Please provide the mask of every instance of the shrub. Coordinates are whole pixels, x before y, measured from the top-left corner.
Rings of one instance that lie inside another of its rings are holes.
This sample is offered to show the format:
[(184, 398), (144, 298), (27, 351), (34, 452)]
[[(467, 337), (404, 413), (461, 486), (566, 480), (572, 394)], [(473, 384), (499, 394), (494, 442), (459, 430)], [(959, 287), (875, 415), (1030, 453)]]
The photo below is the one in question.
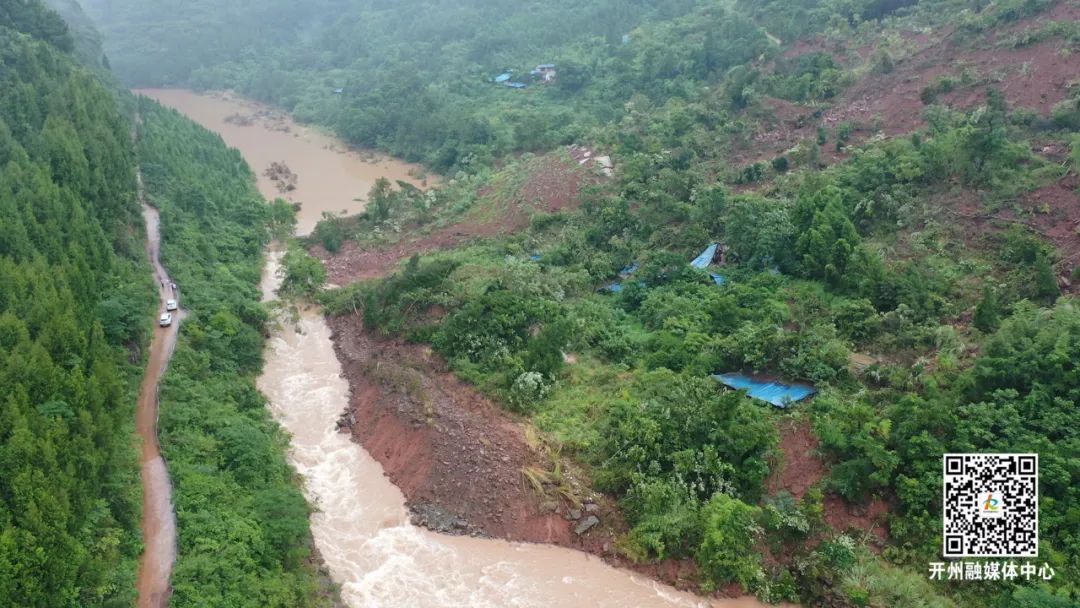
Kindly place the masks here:
[(716, 493), (701, 510), (704, 529), (702, 542), (697, 551), (696, 560), (701, 568), (707, 586), (713, 588), (731, 581), (737, 581), (746, 588), (762, 574), (759, 554), (754, 551), (755, 542), (763, 531), (757, 522), (761, 514), (759, 508), (747, 504), (726, 494)]
[(759, 181), (765, 176), (765, 164), (759, 161), (747, 166), (741, 170), (735, 179), (736, 183), (754, 183)]
[(343, 224), (343, 220), (328, 212), (323, 212), (322, 219), (317, 225), (312, 234), (312, 238), (323, 246), (328, 251), (332, 253), (336, 253), (345, 239), (345, 230)]
[(634, 557), (640, 559), (660, 559), (684, 557), (701, 542), (702, 529), (701, 525), (700, 502), (684, 485), (677, 483), (673, 478), (642, 480), (631, 487), (622, 502), (627, 514), (635, 523), (627, 538), (627, 548)]
[(327, 272), (321, 261), (297, 246), (292, 246), (282, 259), (282, 266), (279, 272), (284, 276), (278, 293), (284, 295), (315, 297), (325, 283), (327, 276)]
[(546, 382), (543, 374), (533, 371), (529, 371), (521, 374), (515, 379), (508, 393), (508, 401), (517, 411), (525, 411), (535, 404), (543, 400), (550, 391), (550, 385)]
[(983, 289), (983, 294), (982, 298), (976, 307), (973, 318), (973, 325), (978, 329), (984, 333), (991, 333), (997, 329), (1000, 321), (1000, 306), (996, 296), (992, 290), (988, 287)]

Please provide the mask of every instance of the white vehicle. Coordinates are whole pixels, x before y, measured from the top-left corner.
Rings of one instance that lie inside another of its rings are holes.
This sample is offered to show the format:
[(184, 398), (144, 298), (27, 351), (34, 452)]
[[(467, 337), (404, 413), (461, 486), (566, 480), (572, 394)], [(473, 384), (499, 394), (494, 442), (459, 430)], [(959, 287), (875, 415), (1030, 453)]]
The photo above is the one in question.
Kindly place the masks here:
[(160, 316), (159, 322), (159, 327), (167, 327), (171, 325), (173, 318), (172, 313), (165, 313)]
[(174, 311), (178, 309), (178, 305), (175, 299), (169, 299), (166, 303), (166, 311)]

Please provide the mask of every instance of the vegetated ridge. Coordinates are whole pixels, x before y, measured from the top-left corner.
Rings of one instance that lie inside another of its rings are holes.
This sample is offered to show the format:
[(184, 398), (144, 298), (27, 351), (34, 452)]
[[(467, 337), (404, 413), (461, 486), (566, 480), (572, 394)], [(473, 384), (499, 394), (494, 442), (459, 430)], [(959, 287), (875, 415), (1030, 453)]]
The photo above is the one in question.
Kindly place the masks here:
[[(491, 425), (523, 424), (517, 452), (491, 451), (518, 467), (538, 518), (548, 509), (566, 515), (601, 491), (620, 506), (594, 533), (616, 531), (616, 551), (637, 561), (693, 560), (682, 573), (706, 590), (736, 584), (766, 599), (835, 606), (1074, 606), (1080, 550), (1076, 537), (1078, 427), (1068, 423), (1080, 394), (1074, 371), (1080, 325), (1073, 294), (1077, 280), (1077, 169), (1080, 162), (1076, 3), (1071, 0), (783, 2), (676, 2), (667, 12), (618, 9), (598, 1), (577, 11), (552, 3), (553, 19), (500, 3), (415, 4), (415, 11), (344, 2), (341, 21), (304, 20), (307, 35), (272, 48), (238, 39), (244, 59), (203, 44), (202, 66), (154, 76), (166, 83), (235, 88), (333, 128), (351, 143), (378, 147), (430, 165), (448, 178), (433, 191), (379, 183), (360, 217), (325, 219), (308, 241), (337, 282), (370, 279), (317, 295), (321, 267), (302, 255), (292, 256), (291, 282), (322, 299), (331, 313), (359, 413), (426, 438), (418, 454), (441, 458), (439, 423), (461, 419), (471, 398), (447, 400), (462, 411), (416, 410), (442, 365), (508, 411)], [(1055, 579), (991, 585), (928, 580), (926, 567), (941, 554), (941, 453), (974, 451), (1041, 453), (1040, 559), (1057, 571)], [(707, 375), (737, 370), (814, 383), (818, 395), (782, 411), (722, 389)], [(613, 160), (613, 175), (587, 163), (577, 198), (562, 203), (521, 193), (577, 143)], [(477, 464), (398, 478), (423, 503), (439, 488), (475, 483)], [(451, 527), (527, 536), (495, 520), (496, 510), (461, 503)], [(512, 89), (491, 82), (500, 73), (522, 74), (544, 61), (558, 65), (556, 81)], [(378, 377), (349, 349), (370, 345), (402, 372)], [(583, 38), (590, 9), (615, 12), (617, 27)], [(113, 2), (113, 32), (148, 15), (130, 3)], [(723, 246), (709, 268), (722, 282), (687, 265), (711, 241)], [(358, 434), (394, 469), (402, 445)], [(128, 77), (142, 81), (153, 56), (128, 52)], [(130, 28), (114, 48), (144, 48), (148, 39)], [(417, 348), (393, 340), (429, 345), (434, 356), (412, 365)], [(216, 10), (202, 3), (186, 19), (195, 24)], [(291, 14), (267, 4), (270, 23)], [(501, 38), (509, 31), (525, 32), (520, 42)], [(382, 27), (409, 18), (417, 27)], [(373, 27), (393, 35), (355, 35)]]
[[(1067, 57), (1077, 39), (1063, 23), (1075, 21), (1074, 3), (1048, 3), (1043, 9), (1008, 17), (989, 10), (961, 27), (941, 22), (908, 34), (902, 19), (880, 23), (886, 41), (824, 59), (843, 37), (851, 46), (871, 31), (829, 32), (786, 47), (803, 50), (751, 62), (728, 73), (718, 92), (659, 106), (636, 100), (616, 132), (595, 135), (595, 147), (613, 153), (615, 178), (595, 177), (559, 212), (533, 211), (530, 226), (482, 230), (485, 208), (521, 204), (520, 192), (544, 157), (518, 159), (471, 180), (473, 193), (453, 194), (458, 181), (436, 191), (448, 203), (420, 213), (404, 201), (382, 221), (371, 211), (355, 220), (325, 220), (312, 238), (336, 285), (385, 273), (395, 259), (402, 263), (391, 277), (328, 294), (341, 351), (361, 343), (390, 360), (408, 359), (413, 347), (382, 343), (380, 331), (431, 344), (455, 372), (517, 413), (499, 419), (542, 431), (543, 449), (518, 441), (523, 488), (545, 461), (532, 508), (563, 515), (562, 535), (578, 524), (579, 506), (595, 488), (618, 498), (622, 512), (604, 520), (620, 540), (600, 548), (647, 561), (693, 557), (697, 565), (654, 572), (669, 583), (715, 587), (733, 580), (767, 599), (834, 605), (1071, 604), (1069, 578), (1013, 590), (930, 584), (924, 570), (940, 553), (940, 453), (947, 451), (1034, 451), (1065, 466), (1076, 435), (1041, 423), (1064, 414), (1077, 389), (1051, 365), (1034, 365), (1025, 377), (1003, 373), (1023, 359), (1045, 357), (1052, 333), (1077, 331), (1071, 293), (1078, 252), (1074, 81), (1080, 74)], [(790, 412), (727, 410), (707, 373), (744, 369), (815, 382), (821, 394)], [(415, 509), (434, 492), (465, 527), (483, 529), (501, 517), (476, 503), (458, 505), (452, 487), (474, 478), (467, 466), (440, 467), (439, 446), (463, 442), (438, 429), (451, 415), (423, 421), (439, 480), (408, 494)], [(1060, 574), (1076, 562), (1063, 505), (1075, 500), (1071, 484), (1043, 486), (1043, 556)], [(370, 388), (355, 399), (357, 420), (396, 416), (414, 400), (377, 375), (352, 368), (353, 387), (383, 386), (377, 399)], [(686, 269), (686, 262), (713, 239), (728, 246), (723, 288)], [(641, 266), (616, 297), (594, 292), (633, 261)], [(407, 366), (425, 384), (440, 364), (427, 358)], [(987, 412), (1017, 411), (1011, 431), (991, 425)], [(704, 138), (716, 121), (730, 125), (716, 142)], [(515, 184), (494, 203), (488, 183)], [(832, 95), (811, 88), (832, 76), (839, 84)], [(743, 77), (753, 80), (755, 92), (732, 93)], [(366, 445), (383, 445), (390, 433), (374, 438), (356, 430)], [(830, 63), (836, 75), (815, 75), (813, 63)], [(337, 254), (325, 250), (345, 235)], [(811, 78), (799, 76), (801, 56)]]
[(2, 603), (15, 606), (130, 606), (135, 600), (135, 575), (140, 552), (138, 456), (133, 440), (135, 392), (140, 382), (142, 354), (149, 337), (154, 298), (143, 243), (142, 224), (134, 194), (133, 157), (128, 125), (110, 92), (71, 55), (75, 45), (62, 19), (36, 2), (0, 2), (0, 209), (0, 587)]

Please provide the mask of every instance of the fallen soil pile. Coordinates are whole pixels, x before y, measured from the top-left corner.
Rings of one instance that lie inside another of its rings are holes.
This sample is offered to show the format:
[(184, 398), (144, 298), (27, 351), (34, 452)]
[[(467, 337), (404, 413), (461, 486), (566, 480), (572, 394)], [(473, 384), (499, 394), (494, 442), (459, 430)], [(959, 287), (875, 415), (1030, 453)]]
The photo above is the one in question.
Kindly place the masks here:
[[(244, 127), (260, 124), (271, 130), (286, 133), (292, 133), (289, 116), (282, 112), (268, 108), (255, 108), (248, 114), (236, 112), (225, 117), (226, 123)], [(237, 101), (236, 97), (226, 94), (218, 94), (214, 97), (230, 101)]]
[(616, 565), (626, 567), (683, 589), (695, 587), (696, 569), (691, 562), (666, 561), (658, 564), (635, 565), (615, 552), (615, 539), (627, 530), (616, 505), (607, 497), (595, 496), (579, 503), (553, 492), (541, 497), (524, 478), (527, 469), (551, 470), (550, 459), (532, 446), (522, 423), (452, 374), (441, 359), (427, 347), (376, 337), (364, 329), (359, 315), (328, 318), (335, 349), (351, 388), (349, 407), (339, 423), (382, 465), (388, 477), (403, 491), (415, 524), (440, 532), (555, 544), (595, 554)]
[[(769, 495), (775, 495), (780, 492), (788, 492), (797, 499), (802, 499), (809, 489), (822, 481), (828, 471), (828, 467), (819, 452), (820, 442), (814, 432), (810, 420), (804, 419), (796, 422), (788, 420), (779, 422), (780, 439), (779, 446), (783, 454), (781, 462), (777, 463), (766, 482), (766, 488)], [(878, 497), (865, 504), (852, 504), (837, 494), (826, 491), (823, 498), (824, 518), (829, 527), (838, 532), (855, 532), (868, 535), (872, 547), (882, 547), (889, 537), (888, 518), (890, 508), (888, 503)]]
[(414, 255), (457, 246), (473, 238), (510, 233), (527, 226), (533, 214), (539, 211), (549, 213), (573, 209), (580, 205), (580, 191), (583, 186), (601, 179), (582, 163), (553, 154), (542, 159), (515, 191), (505, 196), (497, 196), (492, 192), (479, 192), (480, 198), (489, 197), (487, 203), (478, 203), (477, 207), (452, 225), (424, 234), (419, 233), (419, 227), (403, 226), (403, 238), (399, 243), (376, 245), (360, 245), (353, 241), (345, 241), (337, 253), (331, 253), (316, 245), (310, 251), (322, 260), (328, 272), (328, 279), (332, 284), (341, 285), (386, 275), (401, 261)]
[[(732, 156), (739, 165), (769, 160), (815, 138), (818, 125), (828, 129), (830, 141), (821, 148), (821, 162), (829, 164), (845, 159), (847, 154), (835, 152), (833, 131), (843, 122), (859, 127), (848, 143), (855, 145), (878, 133), (891, 137), (904, 135), (927, 126), (924, 114), (927, 106), (922, 100), (923, 89), (938, 82), (938, 78), (951, 77), (957, 85), (955, 89), (936, 100), (953, 108), (968, 109), (984, 103), (986, 87), (991, 86), (1001, 90), (1010, 108), (1026, 107), (1046, 118), (1054, 104), (1067, 97), (1070, 85), (1080, 74), (1080, 64), (1069, 55), (1070, 43), (1057, 36), (1027, 44), (1011, 43), (1009, 38), (1035, 32), (1052, 21), (1070, 22), (1080, 19), (1080, 6), (1063, 1), (1052, 9), (973, 39), (965, 38), (949, 25), (932, 33), (904, 32), (908, 55), (894, 58), (895, 67), (887, 72), (871, 66), (877, 47), (866, 47), (839, 54), (838, 59), (850, 69), (861, 67), (866, 72), (826, 108), (771, 98), (763, 98), (763, 105), (775, 119), (771, 124), (752, 136), (747, 144), (734, 150)], [(837, 46), (824, 38), (797, 42), (785, 55), (789, 59), (815, 52), (837, 53)]]
[(801, 499), (810, 488), (821, 480), (826, 472), (826, 466), (817, 452), (820, 443), (807, 419), (798, 422), (784, 421), (779, 424), (780, 438), (779, 445), (783, 454), (783, 461), (773, 468), (772, 472), (766, 482), (766, 489), (769, 494), (775, 494), (781, 491), (787, 491), (797, 499)]
[(270, 166), (262, 173), (271, 180), (275, 185), (279, 192), (283, 194), (294, 191), (296, 188), (298, 177), (288, 166), (284, 161), (280, 162), (272, 162)]

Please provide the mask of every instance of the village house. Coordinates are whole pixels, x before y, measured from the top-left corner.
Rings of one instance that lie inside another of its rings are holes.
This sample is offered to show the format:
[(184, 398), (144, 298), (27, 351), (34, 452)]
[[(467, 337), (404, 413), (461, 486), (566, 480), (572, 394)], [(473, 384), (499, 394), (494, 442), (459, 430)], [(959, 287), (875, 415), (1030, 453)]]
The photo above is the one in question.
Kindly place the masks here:
[(540, 64), (530, 71), (530, 75), (541, 80), (546, 83), (554, 81), (557, 75), (556, 64)]

